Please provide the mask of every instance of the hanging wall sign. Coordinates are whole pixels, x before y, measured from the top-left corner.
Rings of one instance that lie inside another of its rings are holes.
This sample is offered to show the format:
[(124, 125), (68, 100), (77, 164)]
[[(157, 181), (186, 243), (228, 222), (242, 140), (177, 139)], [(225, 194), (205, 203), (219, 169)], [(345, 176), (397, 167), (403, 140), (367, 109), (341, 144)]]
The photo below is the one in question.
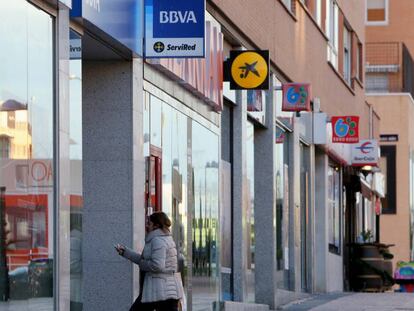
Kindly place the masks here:
[(358, 143), (353, 145), (352, 150), (352, 161), (351, 159), (352, 166), (367, 166), (365, 165), (374, 166), (378, 166), (378, 161), (379, 153), (378, 144), (377, 140), (362, 140)]
[(310, 84), (304, 83), (288, 83), (282, 85), (283, 97), (282, 107), (282, 111), (310, 111), (310, 105), (311, 91)]
[(145, 0), (145, 57), (154, 58), (177, 58), (181, 57), (190, 58), (204, 58), (205, 14), (205, 0)]
[(267, 90), (269, 89), (269, 51), (258, 50), (248, 51), (241, 51), (230, 51), (230, 58), (226, 61), (226, 65), (225, 67), (228, 72), (224, 73), (226, 77), (229, 77), (230, 83), (230, 89)]
[(359, 116), (335, 116), (331, 118), (332, 124), (332, 143), (359, 143)]

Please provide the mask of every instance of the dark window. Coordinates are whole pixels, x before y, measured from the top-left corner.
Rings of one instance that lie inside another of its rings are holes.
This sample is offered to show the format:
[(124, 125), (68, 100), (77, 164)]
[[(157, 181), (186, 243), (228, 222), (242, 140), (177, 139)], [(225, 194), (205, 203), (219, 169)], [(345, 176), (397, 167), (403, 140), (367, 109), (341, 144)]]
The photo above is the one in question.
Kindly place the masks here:
[(380, 167), (385, 176), (386, 182), (386, 193), (385, 198), (382, 199), (382, 214), (396, 214), (396, 146), (381, 146), (381, 154)]
[(1, 136), (0, 139), (0, 158), (1, 158), (5, 159), (10, 158), (10, 141), (8, 137), (6, 136)]

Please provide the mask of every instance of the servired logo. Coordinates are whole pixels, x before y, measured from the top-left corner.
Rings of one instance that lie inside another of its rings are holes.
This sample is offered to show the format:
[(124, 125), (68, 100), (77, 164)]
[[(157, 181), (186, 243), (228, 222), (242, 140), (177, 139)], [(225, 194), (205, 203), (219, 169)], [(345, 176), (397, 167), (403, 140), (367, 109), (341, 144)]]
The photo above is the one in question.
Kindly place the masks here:
[(361, 145), (362, 146), (356, 147), (354, 147), (362, 152), (362, 153), (367, 154), (371, 152), (374, 148), (371, 142), (369, 141), (366, 142)]

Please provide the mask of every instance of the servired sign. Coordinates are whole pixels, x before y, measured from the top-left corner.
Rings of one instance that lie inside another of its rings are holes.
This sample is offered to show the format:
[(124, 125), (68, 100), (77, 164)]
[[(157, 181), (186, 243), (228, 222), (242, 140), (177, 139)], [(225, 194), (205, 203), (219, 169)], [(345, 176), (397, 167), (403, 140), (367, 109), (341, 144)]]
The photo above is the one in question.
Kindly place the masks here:
[(335, 116), (331, 118), (332, 124), (332, 143), (359, 143), (359, 116)]
[(282, 107), (282, 111), (311, 111), (310, 107), (311, 91), (310, 84), (306, 83), (287, 83), (282, 85), (283, 96)]
[(221, 111), (223, 103), (223, 36), (217, 24), (210, 21), (206, 21), (206, 43), (206, 56), (204, 59), (188, 58), (172, 58), (148, 59), (145, 61), (153, 65), (171, 78), (180, 83), (183, 87), (188, 89), (195, 95), (208, 103), (215, 111)]
[(145, 57), (156, 58), (174, 58), (178, 57), (193, 58), (204, 58), (205, 54), (205, 0), (145, 0)]

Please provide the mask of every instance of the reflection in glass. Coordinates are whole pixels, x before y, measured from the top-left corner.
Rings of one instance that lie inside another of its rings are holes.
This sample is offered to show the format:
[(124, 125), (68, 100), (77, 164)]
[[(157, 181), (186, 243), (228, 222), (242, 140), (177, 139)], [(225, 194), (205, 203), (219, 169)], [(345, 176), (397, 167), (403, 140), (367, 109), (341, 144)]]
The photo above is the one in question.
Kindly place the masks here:
[[(83, 206), (82, 187), (82, 61), (80, 56), (76, 53), (71, 53), (70, 66), (70, 79), (69, 83), (70, 99), (70, 113), (69, 117), (70, 125), (70, 144), (69, 148), (70, 166), (71, 173), (70, 178), (71, 191), (70, 194), (70, 311), (82, 311), (82, 249), (82, 210)], [(70, 42), (71, 46), (80, 46), (81, 42), (81, 38), (76, 32), (70, 31)]]
[(0, 309), (18, 306), (35, 310), (53, 310), (53, 245), (54, 241), (53, 162), (53, 100), (54, 96), (53, 85), (53, 21), (52, 17), (23, 0), (0, 1), (0, 46), (8, 48), (0, 48), (0, 130), (1, 146), (0, 169), (0, 225)]
[[(282, 123), (283, 125), (289, 129), (293, 129), (293, 118), (294, 114), (295, 113), (291, 112), (282, 111), (283, 94), (282, 90), (275, 90), (275, 95), (274, 93), (275, 98), (274, 103), (275, 101), (276, 109), (276, 113), (278, 121)], [(275, 87), (280, 87), (281, 89), (282, 84), (280, 80), (275, 76), (274, 75)]]
[(146, 92), (146, 104), (144, 112), (144, 144), (149, 145), (144, 150), (144, 156), (149, 157), (154, 150), (161, 150), (159, 155), (161, 165), (162, 187), (158, 188), (154, 187), (155, 192), (162, 191), (162, 210), (169, 216), (172, 221), (172, 226), (171, 231), (177, 247), (178, 259), (178, 269), (181, 274), (186, 293), (188, 296), (188, 263), (186, 259), (188, 255), (187, 246), (188, 208), (187, 204), (188, 178), (187, 169), (188, 165), (187, 134), (187, 117), (167, 104)]
[(334, 165), (330, 165), (328, 168), (328, 192), (329, 224), (329, 248), (331, 252), (340, 253), (340, 192), (341, 188), (340, 183), (340, 172), (338, 167)]
[(151, 111), (150, 116), (151, 140), (151, 145), (160, 148), (162, 147), (162, 136), (161, 132), (162, 128), (162, 118), (161, 113), (162, 101), (156, 97), (154, 96), (150, 96), (150, 107)]
[(247, 274), (248, 302), (255, 302), (255, 281), (254, 277), (255, 251), (255, 243), (254, 212), (254, 126), (251, 122), (247, 121), (246, 158), (247, 187), (248, 187), (247, 191), (246, 191), (248, 198), (246, 201), (247, 204), (246, 209), (246, 217), (248, 225), (247, 228), (248, 243), (247, 252)]
[(275, 152), (276, 185), (276, 239), (277, 249), (276, 253), (278, 276), (278, 288), (289, 289), (288, 271), (289, 257), (289, 194), (288, 163), (289, 159), (288, 150), (288, 134), (281, 128), (277, 126), (277, 133), (280, 132), (276, 139)]
[(219, 152), (218, 147), (218, 137), (214, 134), (196, 122), (192, 122), (192, 145), (193, 187), (194, 191), (193, 202), (192, 257), (193, 268), (192, 289), (193, 310), (210, 310), (214, 301), (218, 301), (219, 293), (218, 279), (219, 257), (218, 233), (219, 197), (218, 177), (219, 172), (218, 159)]

